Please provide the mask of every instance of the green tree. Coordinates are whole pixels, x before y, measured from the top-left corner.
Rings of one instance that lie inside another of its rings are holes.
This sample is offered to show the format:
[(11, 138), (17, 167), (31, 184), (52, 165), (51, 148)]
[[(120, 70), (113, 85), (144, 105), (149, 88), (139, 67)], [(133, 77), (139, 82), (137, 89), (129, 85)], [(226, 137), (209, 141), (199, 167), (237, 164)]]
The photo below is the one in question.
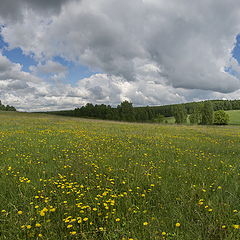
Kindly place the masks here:
[(219, 125), (227, 125), (229, 121), (229, 115), (223, 110), (218, 110), (220, 111), (216, 111), (214, 114), (214, 124)]
[(153, 121), (157, 123), (163, 123), (165, 119), (165, 116), (160, 114), (158, 114), (154, 119)]
[(183, 104), (179, 104), (175, 106), (173, 110), (174, 117), (175, 119), (175, 123), (179, 124), (184, 123), (186, 123), (187, 119), (187, 113), (185, 108)]
[(202, 112), (202, 121), (201, 123), (205, 125), (209, 125), (213, 124), (213, 115), (214, 113), (212, 103), (211, 101), (205, 101), (203, 105)]
[(201, 109), (201, 104), (199, 103), (200, 104), (195, 104), (193, 107), (192, 112), (189, 117), (190, 123), (193, 124), (198, 124), (200, 123), (202, 118)]
[(135, 116), (134, 109), (132, 105), (133, 104), (127, 101), (123, 101), (123, 103), (122, 101), (119, 107), (118, 105), (118, 109), (120, 116), (121, 119), (119, 120), (128, 121), (135, 121)]

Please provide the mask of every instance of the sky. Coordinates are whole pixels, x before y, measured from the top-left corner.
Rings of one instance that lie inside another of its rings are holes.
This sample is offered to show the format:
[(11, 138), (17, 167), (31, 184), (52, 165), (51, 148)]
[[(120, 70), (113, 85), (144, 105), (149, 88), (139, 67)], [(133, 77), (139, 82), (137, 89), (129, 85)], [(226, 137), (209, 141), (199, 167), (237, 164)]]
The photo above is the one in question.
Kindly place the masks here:
[(89, 102), (96, 104), (109, 104), (116, 107), (121, 101), (127, 100), (132, 102), (134, 106), (159, 105), (170, 104), (211, 99), (240, 99), (240, 0), (203, 0), (199, 1), (179, 0), (122, 0), (9, 0), (1, 0), (0, 15), (0, 99), (3, 104), (13, 105), (20, 111), (43, 111), (71, 109), (82, 106)]

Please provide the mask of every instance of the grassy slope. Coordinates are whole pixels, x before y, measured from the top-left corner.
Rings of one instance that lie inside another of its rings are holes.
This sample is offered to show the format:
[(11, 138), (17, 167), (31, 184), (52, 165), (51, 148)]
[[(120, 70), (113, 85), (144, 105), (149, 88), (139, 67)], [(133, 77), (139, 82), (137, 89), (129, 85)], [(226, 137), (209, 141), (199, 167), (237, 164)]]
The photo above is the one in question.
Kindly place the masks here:
[[(235, 126), (218, 127), (141, 124), (122, 123), (79, 119), (37, 114), (13, 113), (0, 113), (0, 132), (0, 239), (102, 239), (136, 239), (140, 240), (165, 239), (190, 240), (195, 239), (228, 239), (234, 240), (240, 239), (239, 228), (239, 159), (240, 128)], [(180, 223), (180, 227), (176, 227), (175, 223)]]
[(227, 111), (228, 115), (229, 113), (230, 120), (229, 124), (240, 125), (240, 110), (230, 110), (232, 111)]

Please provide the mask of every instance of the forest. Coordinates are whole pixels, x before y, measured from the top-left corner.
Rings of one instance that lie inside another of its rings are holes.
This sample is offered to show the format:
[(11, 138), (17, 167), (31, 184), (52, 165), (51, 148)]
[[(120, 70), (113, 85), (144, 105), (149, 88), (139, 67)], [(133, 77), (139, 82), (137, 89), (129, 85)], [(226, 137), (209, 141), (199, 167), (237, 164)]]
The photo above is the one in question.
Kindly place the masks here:
[(16, 108), (12, 106), (6, 105), (6, 106), (2, 104), (2, 103), (0, 99), (0, 111), (16, 111)]
[[(60, 111), (48, 112), (46, 113), (59, 115), (80, 117), (89, 118), (112, 120), (132, 122), (163, 122), (165, 117), (175, 117), (176, 123), (184, 123), (188, 115), (191, 123), (200, 123), (204, 124), (204, 119), (202, 122), (202, 117), (204, 109), (209, 108), (212, 116), (214, 112), (221, 110), (227, 111), (228, 110), (240, 110), (240, 100), (207, 100), (209, 101), (196, 102), (192, 102), (180, 104), (157, 106), (134, 107), (132, 103), (124, 100), (121, 104), (116, 107), (113, 107), (109, 105), (101, 104), (100, 105), (96, 104), (88, 103), (84, 106), (77, 108), (73, 110)], [(210, 124), (214, 122), (210, 120)]]

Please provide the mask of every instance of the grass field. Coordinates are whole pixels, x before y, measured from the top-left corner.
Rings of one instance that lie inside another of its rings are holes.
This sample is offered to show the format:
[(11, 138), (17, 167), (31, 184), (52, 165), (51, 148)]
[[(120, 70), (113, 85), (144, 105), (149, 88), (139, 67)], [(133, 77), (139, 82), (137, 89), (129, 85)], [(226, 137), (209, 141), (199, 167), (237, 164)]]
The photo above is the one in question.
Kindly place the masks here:
[(238, 125), (240, 125), (240, 110), (230, 110), (232, 111), (227, 111), (228, 114), (230, 119), (229, 124)]
[(0, 113), (0, 239), (40, 239), (59, 240), (63, 239), (138, 240), (174, 239), (179, 240), (218, 240), (222, 239), (233, 240), (240, 240), (240, 166), (239, 162), (240, 128), (236, 126), (216, 127), (118, 123), (22, 113)]

